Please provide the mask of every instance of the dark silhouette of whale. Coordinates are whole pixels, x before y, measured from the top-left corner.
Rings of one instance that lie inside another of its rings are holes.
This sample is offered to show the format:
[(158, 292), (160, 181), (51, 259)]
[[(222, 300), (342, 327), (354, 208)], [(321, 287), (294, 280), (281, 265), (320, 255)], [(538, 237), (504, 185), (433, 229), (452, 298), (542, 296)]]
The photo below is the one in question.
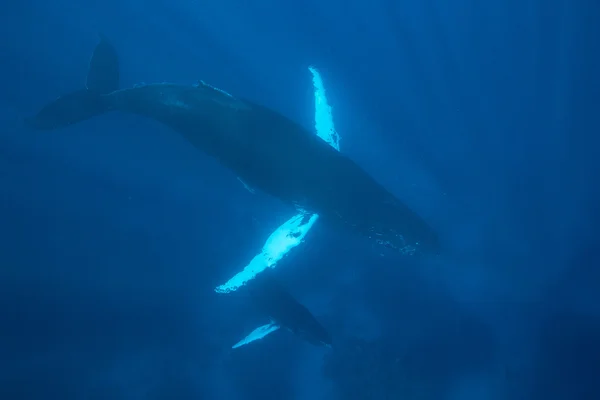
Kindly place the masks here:
[(329, 224), (355, 231), (387, 247), (424, 253), (438, 253), (440, 248), (437, 234), (425, 221), (367, 174), (361, 167), (334, 149), (316, 135), (277, 112), (248, 100), (236, 98), (223, 91), (201, 82), (197, 85), (188, 86), (165, 83), (134, 86), (127, 89), (119, 89), (119, 64), (115, 48), (102, 37), (91, 58), (85, 89), (60, 97), (46, 106), (26, 122), (35, 129), (48, 130), (67, 126), (113, 110), (138, 114), (160, 121), (180, 134), (199, 150), (214, 157), (223, 165), (232, 170), (247, 184), (307, 212), (316, 213)]
[(241, 292), (241, 295), (248, 298), (256, 307), (258, 311), (268, 317), (274, 324), (291, 332), (299, 337), (303, 340), (317, 346), (332, 346), (332, 338), (330, 334), (326, 329), (307, 308), (296, 300), (274, 276), (274, 271), (269, 269), (264, 271), (260, 274), (252, 281), (247, 284)]

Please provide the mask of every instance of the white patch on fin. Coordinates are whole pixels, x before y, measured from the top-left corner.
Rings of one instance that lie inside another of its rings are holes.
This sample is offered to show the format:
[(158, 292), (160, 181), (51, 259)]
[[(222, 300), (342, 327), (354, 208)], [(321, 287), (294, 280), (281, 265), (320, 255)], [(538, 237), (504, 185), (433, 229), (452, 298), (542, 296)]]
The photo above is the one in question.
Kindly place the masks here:
[(229, 293), (235, 291), (248, 282), (256, 277), (256, 275), (268, 268), (274, 268), (277, 262), (287, 254), (292, 249), (299, 245), (303, 240), (318, 218), (318, 214), (312, 214), (301, 211), (291, 218), (274, 231), (266, 241), (260, 253), (256, 255), (244, 269), (224, 284), (216, 287), (214, 292), (221, 293)]
[(318, 136), (338, 151), (340, 151), (340, 137), (335, 128), (332, 115), (332, 109), (328, 102), (322, 78), (320, 74), (316, 68), (311, 66), (307, 69), (313, 74), (313, 80), (315, 103), (315, 128)]
[(248, 344), (254, 341), (259, 340), (265, 337), (269, 334), (279, 329), (281, 327), (272, 322), (271, 323), (261, 326), (255, 329), (248, 335), (243, 339), (238, 342), (232, 346), (232, 350)]

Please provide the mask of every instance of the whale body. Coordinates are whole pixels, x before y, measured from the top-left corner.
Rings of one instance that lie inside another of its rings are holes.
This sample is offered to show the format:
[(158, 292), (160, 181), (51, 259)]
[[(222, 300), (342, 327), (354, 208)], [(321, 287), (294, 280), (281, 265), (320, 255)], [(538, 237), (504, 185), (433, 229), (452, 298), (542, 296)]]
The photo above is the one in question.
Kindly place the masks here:
[(48, 130), (65, 127), (111, 111), (134, 113), (161, 122), (180, 134), (197, 149), (215, 158), (224, 166), (232, 170), (246, 185), (278, 198), (287, 204), (310, 213), (317, 213), (326, 222), (341, 229), (354, 231), (388, 247), (401, 250), (409, 248), (421, 253), (439, 253), (440, 246), (437, 234), (424, 220), (371, 177), (357, 164), (300, 125), (279, 113), (249, 100), (238, 98), (203, 82), (193, 85), (180, 85), (167, 83), (140, 85), (120, 90), (118, 59), (115, 48), (103, 37), (91, 57), (86, 88), (63, 96), (48, 104), (27, 122), (30, 127), (40, 130)]
[(282, 328), (287, 331), (291, 332), (303, 340), (315, 346), (331, 347), (333, 342), (330, 334), (327, 330), (307, 308), (295, 299), (281, 283), (275, 278), (273, 270), (262, 273), (242, 290), (239, 296), (245, 300), (250, 300), (254, 305), (259, 313), (268, 318), (270, 322), (257, 328), (244, 338), (235, 344), (232, 348), (237, 348), (261, 339)]

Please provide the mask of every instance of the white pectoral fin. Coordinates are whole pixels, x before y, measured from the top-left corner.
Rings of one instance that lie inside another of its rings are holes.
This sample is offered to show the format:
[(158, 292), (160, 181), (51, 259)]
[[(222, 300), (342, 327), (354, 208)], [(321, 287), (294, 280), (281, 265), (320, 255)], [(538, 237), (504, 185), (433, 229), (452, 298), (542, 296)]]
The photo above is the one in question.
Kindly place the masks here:
[(317, 135), (331, 146), (338, 151), (340, 151), (340, 137), (335, 128), (332, 115), (332, 107), (330, 106), (327, 98), (323, 80), (319, 72), (315, 67), (311, 66), (309, 70), (313, 76), (313, 82), (315, 102), (315, 127)]
[(281, 327), (276, 324), (271, 322), (271, 323), (261, 326), (255, 329), (248, 335), (243, 339), (238, 342), (232, 346), (232, 350), (243, 346), (257, 340), (261, 339), (265, 337), (269, 334), (277, 330)]
[(234, 292), (267, 268), (274, 268), (278, 262), (290, 251), (301, 243), (318, 218), (318, 214), (313, 214), (303, 211), (299, 211), (299, 213), (292, 217), (273, 232), (266, 241), (260, 253), (255, 256), (246, 267), (235, 275), (224, 284), (217, 286), (214, 290), (218, 293), (227, 293)]

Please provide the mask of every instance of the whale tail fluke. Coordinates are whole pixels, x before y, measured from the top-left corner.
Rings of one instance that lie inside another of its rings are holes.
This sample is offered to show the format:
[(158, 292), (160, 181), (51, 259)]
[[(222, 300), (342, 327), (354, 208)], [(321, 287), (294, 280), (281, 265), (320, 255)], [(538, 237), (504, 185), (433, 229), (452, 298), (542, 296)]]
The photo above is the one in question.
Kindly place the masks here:
[(117, 53), (114, 48), (104, 36), (100, 34), (100, 41), (94, 51), (90, 61), (85, 88), (62, 96), (45, 106), (34, 117), (25, 119), (25, 123), (32, 128), (40, 130), (48, 130), (68, 126), (104, 113), (110, 110), (111, 106), (104, 95), (111, 93), (119, 89), (119, 66)]
[(89, 91), (104, 95), (115, 91), (119, 89), (120, 74), (119, 73), (119, 62), (116, 50), (104, 35), (100, 34), (100, 41), (96, 47), (90, 61), (86, 83), (86, 87)]

